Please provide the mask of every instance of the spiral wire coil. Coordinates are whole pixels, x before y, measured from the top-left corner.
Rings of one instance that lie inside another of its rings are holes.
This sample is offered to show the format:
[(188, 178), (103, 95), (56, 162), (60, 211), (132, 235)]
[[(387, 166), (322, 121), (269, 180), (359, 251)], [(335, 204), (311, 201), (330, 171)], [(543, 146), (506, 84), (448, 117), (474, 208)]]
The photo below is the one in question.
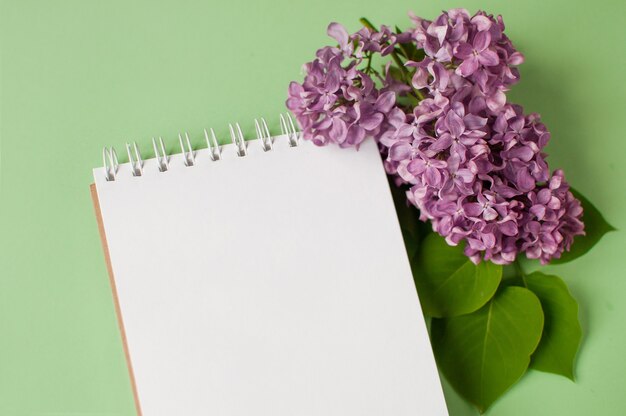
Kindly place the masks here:
[[(115, 181), (120, 165), (116, 151), (113, 147), (103, 147), (103, 164), (106, 181)], [(280, 126), (282, 135), (286, 136), (290, 147), (298, 146), (300, 138), (300, 133), (296, 128), (290, 113), (280, 114)], [(270, 133), (267, 123), (264, 118), (254, 119), (256, 137), (259, 141), (264, 152), (268, 152), (274, 150), (274, 139)], [(237, 157), (244, 157), (248, 155), (248, 143), (238, 122), (229, 125), (230, 140), (235, 147)], [(136, 142), (126, 143), (126, 149), (131, 170), (133, 176), (144, 176), (144, 162)], [(166, 147), (162, 138), (156, 139), (152, 136), (152, 145), (159, 172), (167, 172), (170, 168), (170, 156), (166, 151)], [(188, 167), (195, 166), (197, 153), (192, 147), (188, 133), (177, 134), (184, 165)], [(222, 149), (212, 128), (208, 130), (204, 128), (204, 135), (210, 159), (214, 161), (222, 160)]]

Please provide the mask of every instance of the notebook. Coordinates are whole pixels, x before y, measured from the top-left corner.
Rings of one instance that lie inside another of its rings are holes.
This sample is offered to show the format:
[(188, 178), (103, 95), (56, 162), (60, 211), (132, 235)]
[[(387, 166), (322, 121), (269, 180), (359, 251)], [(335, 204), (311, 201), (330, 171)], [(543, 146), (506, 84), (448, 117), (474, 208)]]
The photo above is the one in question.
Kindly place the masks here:
[(447, 415), (444, 398), (388, 184), (375, 141), (367, 140), (358, 150), (316, 146), (302, 139), (289, 118), (280, 117), (283, 134), (271, 137), (265, 121), (255, 122), (257, 139), (246, 141), (238, 125), (230, 126), (232, 143), (220, 146), (213, 133), (206, 133), (207, 148), (192, 150), (188, 136), (179, 137), (180, 153), (167, 154), (163, 141), (153, 139), (154, 158), (142, 160), (138, 147), (127, 145), (128, 163), (119, 164), (114, 149), (104, 149), (104, 166), (94, 170), (92, 190), (138, 414), (145, 416), (171, 415), (253, 416), (388, 416)]

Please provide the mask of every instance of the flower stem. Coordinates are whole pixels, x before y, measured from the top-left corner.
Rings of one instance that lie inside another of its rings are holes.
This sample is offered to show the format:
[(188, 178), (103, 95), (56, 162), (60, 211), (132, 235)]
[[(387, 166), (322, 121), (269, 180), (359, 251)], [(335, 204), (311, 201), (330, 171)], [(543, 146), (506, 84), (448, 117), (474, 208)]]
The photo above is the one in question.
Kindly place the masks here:
[[(404, 64), (397, 53), (394, 51), (390, 53), (392, 58), (396, 64), (403, 75), (405, 81), (410, 85), (413, 91), (417, 97), (420, 101), (424, 99), (424, 95), (418, 90), (412, 87), (411, 82), (411, 77)], [(358, 20), (363, 26), (373, 31), (374, 32), (378, 32), (378, 30), (367, 18), (363, 17)]]

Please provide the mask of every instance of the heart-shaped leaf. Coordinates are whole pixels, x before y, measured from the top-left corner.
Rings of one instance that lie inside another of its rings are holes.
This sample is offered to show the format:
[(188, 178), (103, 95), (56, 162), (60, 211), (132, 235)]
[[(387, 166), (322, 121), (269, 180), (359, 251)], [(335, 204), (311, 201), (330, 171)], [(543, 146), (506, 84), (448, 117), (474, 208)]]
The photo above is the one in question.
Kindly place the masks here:
[(534, 293), (540, 300), (544, 314), (544, 325), (542, 338), (536, 350), (532, 356), (531, 367), (538, 370), (563, 375), (573, 380), (573, 372), (574, 360), (580, 343), (582, 332), (578, 317), (578, 304), (569, 291), (565, 283), (558, 277), (537, 272), (522, 277), (526, 287)]
[(573, 195), (580, 200), (583, 210), (583, 214), (582, 219), (585, 225), (585, 235), (575, 237), (570, 250), (563, 253), (560, 258), (551, 261), (552, 264), (558, 264), (568, 262), (581, 256), (588, 252), (602, 237), (606, 233), (616, 229), (608, 223), (596, 207), (591, 202), (575, 189), (571, 188)]
[(449, 246), (444, 239), (435, 233), (431, 233), (423, 240), (418, 256), (412, 260), (413, 273), (421, 302), (425, 314), (434, 317), (450, 317), (470, 313), (479, 309), (493, 297), (501, 280), (502, 274), (502, 266), (485, 261), (477, 265), (473, 264), (465, 255), (461, 246)]
[(537, 297), (528, 289), (514, 286), (510, 286), (503, 289), (481, 309), (473, 313), (446, 319), (433, 319), (431, 329), (432, 343), (439, 367), (455, 389), (466, 399), (477, 406), (483, 413), (489, 406), (524, 374), (528, 367), (531, 355), (537, 346), (541, 337), (543, 325), (543, 315), (541, 305)]

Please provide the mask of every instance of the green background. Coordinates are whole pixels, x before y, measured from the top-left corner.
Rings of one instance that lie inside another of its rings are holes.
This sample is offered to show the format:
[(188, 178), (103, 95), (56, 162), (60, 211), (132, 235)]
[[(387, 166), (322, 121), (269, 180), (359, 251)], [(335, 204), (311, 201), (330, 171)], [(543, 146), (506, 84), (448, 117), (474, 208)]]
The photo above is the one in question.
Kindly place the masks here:
[[(337, 20), (356, 31), (358, 18), (366, 15), (374, 22), (408, 26), (407, 10), (432, 19), (440, 10), (458, 6), (504, 14), (508, 34), (528, 60), (521, 68), (522, 79), (509, 98), (542, 115), (554, 135), (549, 148), (551, 167), (563, 167), (571, 183), (589, 197), (617, 229), (626, 230), (625, 141), (624, 126), (626, 11), (623, 1), (468, 1), (456, 2), (376, 0), (332, 1), (173, 1), (147, 2), (115, 1), (2, 1), (0, 13), (1, 53), (0, 136), (0, 415), (133, 415), (132, 398), (88, 186), (92, 168), (101, 164), (101, 146), (114, 145), (121, 152), (126, 141), (137, 140), (145, 155), (150, 155), (150, 137), (162, 135), (173, 151), (177, 133), (187, 130), (198, 145), (203, 127), (212, 127), (224, 138), (228, 122), (238, 121), (251, 133), (253, 117), (266, 116), (275, 131), (290, 79), (301, 80), (301, 64), (311, 59), (316, 49), (330, 42), (324, 32), (329, 21)], [(626, 415), (626, 330), (625, 232), (610, 233), (584, 258), (548, 270), (563, 277), (580, 303), (584, 336), (574, 383), (564, 377), (532, 371), (488, 412), (492, 415)], [(473, 410), (445, 386), (451, 415), (471, 415)]]

